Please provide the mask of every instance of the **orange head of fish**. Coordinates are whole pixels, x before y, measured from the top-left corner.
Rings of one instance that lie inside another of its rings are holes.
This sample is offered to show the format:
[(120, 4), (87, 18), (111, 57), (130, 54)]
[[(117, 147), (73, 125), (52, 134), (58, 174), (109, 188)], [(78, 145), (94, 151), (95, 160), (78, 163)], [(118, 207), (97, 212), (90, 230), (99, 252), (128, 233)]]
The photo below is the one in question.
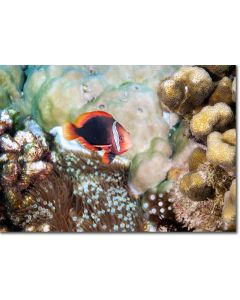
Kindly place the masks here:
[[(113, 135), (114, 139), (114, 143), (115, 147), (114, 146), (115, 154), (122, 154), (130, 149), (132, 145), (130, 134), (123, 126), (118, 123), (116, 125), (117, 132), (118, 133)], [(113, 131), (114, 133), (114, 130)]]

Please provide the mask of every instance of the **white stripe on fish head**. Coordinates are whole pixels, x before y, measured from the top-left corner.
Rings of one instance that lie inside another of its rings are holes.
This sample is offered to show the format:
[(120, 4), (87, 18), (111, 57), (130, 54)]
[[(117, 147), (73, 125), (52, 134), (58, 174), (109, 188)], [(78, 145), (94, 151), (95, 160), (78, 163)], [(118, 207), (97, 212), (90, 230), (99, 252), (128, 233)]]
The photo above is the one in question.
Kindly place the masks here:
[(116, 125), (117, 125), (117, 121), (114, 121), (113, 125), (112, 126), (112, 131), (114, 139), (115, 144), (118, 151), (120, 151), (120, 143), (118, 131)]

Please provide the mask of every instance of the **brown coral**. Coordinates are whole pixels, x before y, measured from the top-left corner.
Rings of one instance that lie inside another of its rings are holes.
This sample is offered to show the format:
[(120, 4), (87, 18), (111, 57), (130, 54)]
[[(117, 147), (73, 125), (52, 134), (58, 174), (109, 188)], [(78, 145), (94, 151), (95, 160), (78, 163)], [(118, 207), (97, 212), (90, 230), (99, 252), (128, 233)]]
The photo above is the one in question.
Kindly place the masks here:
[(232, 80), (228, 77), (223, 77), (218, 83), (214, 91), (211, 95), (209, 99), (209, 104), (213, 105), (220, 102), (223, 102), (227, 104), (231, 104), (233, 101)]
[[(217, 166), (216, 167), (212, 165), (207, 162), (203, 164), (199, 165), (197, 175), (202, 174), (203, 178), (207, 178), (206, 182), (210, 188), (211, 187), (214, 192), (213, 196), (207, 199), (203, 197), (205, 197), (205, 190), (201, 195), (199, 192), (198, 196), (202, 197), (201, 201), (195, 201), (184, 193), (180, 192), (180, 184), (175, 185), (174, 189), (171, 193), (171, 196), (174, 201), (173, 204), (173, 210), (175, 214), (177, 222), (182, 222), (189, 230), (204, 231), (220, 231), (223, 225), (222, 211), (224, 200), (224, 196), (225, 192), (229, 190), (232, 181), (232, 177), (223, 169)], [(187, 189), (188, 185), (186, 181), (185, 189)], [(181, 183), (182, 187), (183, 189), (183, 183)], [(200, 179), (200, 184), (202, 181)]]
[(188, 164), (189, 162), (189, 171), (197, 171), (199, 165), (203, 164), (206, 160), (206, 151), (200, 147), (199, 147), (195, 149), (194, 150), (190, 156), (189, 159)]
[(231, 66), (232, 65), (201, 65), (201, 67), (202, 67), (208, 71), (211, 75), (219, 79), (223, 78), (229, 71), (229, 70)]
[(208, 135), (207, 142), (207, 149), (206, 156), (208, 161), (215, 165), (220, 165), (227, 168), (230, 168), (235, 166), (236, 158), (236, 147), (230, 142), (234, 142), (232, 136), (231, 137), (232, 134), (228, 132), (225, 133), (225, 136), (218, 132), (212, 132), (212, 133)]
[(170, 110), (179, 114), (180, 115), (184, 115), (189, 112), (190, 112), (195, 108), (201, 105), (204, 101), (209, 95), (213, 87), (212, 80), (208, 73), (204, 69), (197, 67), (182, 67), (179, 71), (174, 74), (171, 78), (166, 79), (160, 83), (158, 90), (158, 94), (160, 101), (170, 108)]
[(231, 123), (234, 119), (234, 117), (233, 113), (231, 109), (227, 104), (223, 103), (218, 103), (213, 106), (205, 106), (200, 112), (193, 116), (193, 117), (190, 124), (190, 128), (193, 135), (198, 139), (202, 138), (206, 136), (210, 133), (215, 130), (223, 130), (227, 128)]
[[(48, 147), (46, 147), (46, 140), (44, 135), (37, 123), (27, 118), (23, 123), (25, 130), (18, 131), (14, 133), (15, 129), (14, 118), (17, 114), (12, 110), (3, 110), (0, 115), (0, 127), (1, 131), (0, 138), (0, 151), (1, 149), (0, 164), (1, 172), (0, 179), (0, 183), (4, 193), (8, 210), (16, 209), (29, 204), (29, 199), (25, 194), (25, 190), (33, 183), (42, 180), (52, 172), (53, 166), (49, 159), (47, 157), (49, 154)], [(32, 125), (31, 129), (27, 127), (30, 121)]]
[(224, 230), (228, 230), (233, 231), (236, 229), (236, 196), (237, 198), (236, 191), (236, 180), (235, 178), (232, 182), (230, 189), (230, 190), (225, 193), (224, 198), (224, 204), (222, 212), (222, 215), (224, 222), (223, 226)]
[(237, 140), (236, 129), (234, 129), (236, 128), (225, 131), (222, 135), (222, 140), (227, 143), (231, 145), (236, 145)]
[(214, 190), (205, 173), (200, 171), (201, 172), (192, 172), (185, 175), (184, 176), (181, 181), (180, 186), (180, 191), (190, 198), (191, 199), (197, 201), (204, 201), (208, 199), (209, 198), (213, 197), (214, 193)]
[(237, 92), (236, 83), (236, 78), (235, 76), (232, 84), (232, 88), (233, 102), (236, 102), (236, 90)]

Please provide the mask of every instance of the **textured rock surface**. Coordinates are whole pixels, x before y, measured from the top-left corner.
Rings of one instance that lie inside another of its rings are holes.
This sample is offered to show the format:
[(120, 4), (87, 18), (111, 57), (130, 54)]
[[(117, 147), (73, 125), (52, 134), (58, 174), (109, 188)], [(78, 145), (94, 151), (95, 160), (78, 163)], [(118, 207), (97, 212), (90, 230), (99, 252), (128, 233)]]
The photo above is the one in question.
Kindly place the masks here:
[(221, 102), (222, 103), (218, 103), (213, 106), (206, 106), (198, 113), (192, 118), (190, 126), (192, 134), (197, 138), (200, 138), (206, 136), (210, 133), (215, 130), (223, 130), (227, 128), (231, 123), (234, 119), (234, 115), (230, 107), (226, 104)]
[(197, 67), (182, 67), (179, 71), (175, 72), (173, 76), (162, 81), (159, 86), (158, 91), (160, 105), (162, 101), (170, 110), (179, 114), (184, 115), (190, 112), (195, 108), (201, 105), (210, 93), (213, 87), (212, 80), (208, 73), (204, 69)]

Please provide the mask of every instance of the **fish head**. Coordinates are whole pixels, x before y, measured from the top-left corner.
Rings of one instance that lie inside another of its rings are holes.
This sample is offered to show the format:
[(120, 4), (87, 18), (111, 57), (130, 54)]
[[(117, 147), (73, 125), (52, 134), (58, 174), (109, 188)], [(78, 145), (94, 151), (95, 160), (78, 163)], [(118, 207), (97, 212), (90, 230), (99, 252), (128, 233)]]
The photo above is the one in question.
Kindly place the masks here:
[(131, 148), (132, 144), (130, 134), (121, 124), (118, 123), (116, 124), (117, 134), (114, 135), (114, 140), (113, 144), (114, 146), (115, 154), (121, 154), (127, 151)]

